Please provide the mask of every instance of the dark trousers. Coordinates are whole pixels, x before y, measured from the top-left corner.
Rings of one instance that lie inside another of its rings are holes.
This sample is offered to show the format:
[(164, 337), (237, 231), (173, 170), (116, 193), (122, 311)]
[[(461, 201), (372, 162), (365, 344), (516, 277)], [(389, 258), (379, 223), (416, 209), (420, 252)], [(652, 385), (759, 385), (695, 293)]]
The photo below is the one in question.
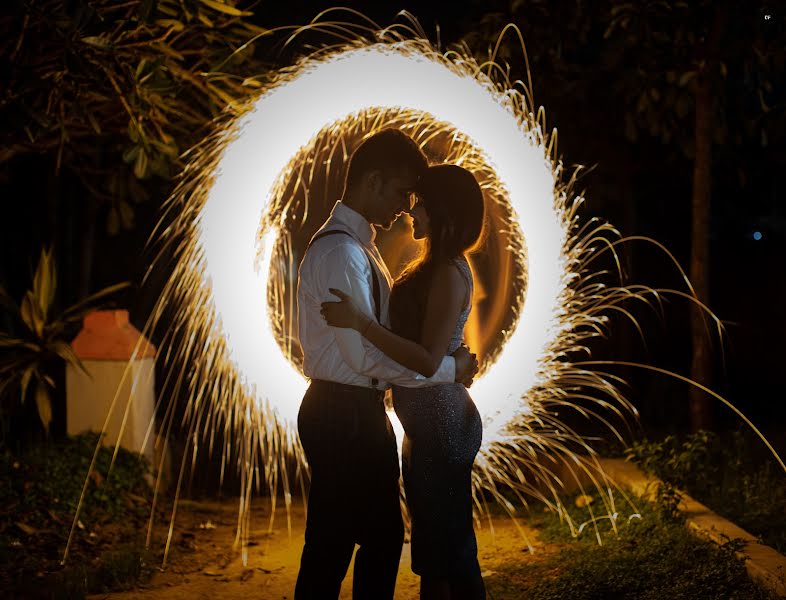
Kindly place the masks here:
[(353, 600), (384, 600), (393, 598), (404, 534), (399, 499), (399, 468), (395, 437), (380, 394), (372, 389), (314, 380), (305, 394), (298, 417), (299, 436), (311, 470), (311, 478), (304, 546), (295, 592), (295, 600), (336, 599), (356, 545), (360, 545), (354, 561)]

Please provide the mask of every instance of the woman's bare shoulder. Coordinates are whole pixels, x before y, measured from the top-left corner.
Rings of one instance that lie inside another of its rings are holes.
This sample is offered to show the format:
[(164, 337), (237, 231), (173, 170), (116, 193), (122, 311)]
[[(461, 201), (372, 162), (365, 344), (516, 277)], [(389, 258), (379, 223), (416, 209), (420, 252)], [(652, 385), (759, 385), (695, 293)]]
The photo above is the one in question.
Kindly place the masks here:
[(451, 292), (463, 292), (467, 286), (466, 279), (459, 267), (453, 260), (438, 263), (434, 265), (432, 273), (433, 284), (432, 289), (436, 291), (441, 289)]

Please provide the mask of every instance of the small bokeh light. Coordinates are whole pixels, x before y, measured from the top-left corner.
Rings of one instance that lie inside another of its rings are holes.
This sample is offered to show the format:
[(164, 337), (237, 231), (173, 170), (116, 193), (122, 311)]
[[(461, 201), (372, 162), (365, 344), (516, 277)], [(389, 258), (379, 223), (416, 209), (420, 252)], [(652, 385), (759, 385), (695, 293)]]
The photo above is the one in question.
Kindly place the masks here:
[(759, 231), (754, 231), (752, 235), (752, 236), (755, 241), (759, 241), (763, 239), (763, 234)]

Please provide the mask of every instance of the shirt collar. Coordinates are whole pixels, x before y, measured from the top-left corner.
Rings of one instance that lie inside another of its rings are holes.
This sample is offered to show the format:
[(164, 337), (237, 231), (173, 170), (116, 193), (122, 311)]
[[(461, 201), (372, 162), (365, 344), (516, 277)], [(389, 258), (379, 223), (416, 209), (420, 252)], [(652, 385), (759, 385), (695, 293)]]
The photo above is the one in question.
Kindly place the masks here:
[(373, 243), (376, 234), (375, 230), (366, 219), (359, 213), (339, 200), (335, 205), (331, 213), (331, 221), (342, 225), (350, 232), (356, 236), (361, 243), (368, 245)]

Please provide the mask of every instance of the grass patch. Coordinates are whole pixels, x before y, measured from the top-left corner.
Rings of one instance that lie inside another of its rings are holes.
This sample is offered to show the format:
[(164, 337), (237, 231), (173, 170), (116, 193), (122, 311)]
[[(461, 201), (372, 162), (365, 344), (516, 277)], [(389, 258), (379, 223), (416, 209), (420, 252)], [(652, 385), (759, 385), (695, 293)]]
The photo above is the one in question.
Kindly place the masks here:
[(738, 431), (724, 436), (709, 432), (701, 432), (681, 438), (670, 436), (658, 442), (644, 440), (627, 450), (627, 457), (645, 470), (671, 485), (681, 489), (719, 514), (726, 517), (780, 552), (786, 552), (786, 475), (757, 437), (750, 431)]
[[(614, 533), (608, 520), (597, 521), (604, 545), (598, 545), (593, 527), (587, 525), (577, 538), (572, 538), (566, 525), (552, 512), (534, 516), (531, 524), (540, 530), (540, 539), (558, 545), (558, 552), (541, 561), (529, 564), (513, 563), (504, 566), (486, 579), (490, 600), (508, 598), (551, 600), (662, 600), (728, 600), (733, 599), (770, 600), (776, 597), (748, 578), (744, 563), (735, 553), (740, 547), (736, 540), (722, 546), (694, 537), (674, 514), (666, 499), (666, 506), (653, 505), (641, 500), (638, 505), (643, 511), (640, 519), (619, 519), (618, 532)], [(575, 522), (584, 523), (590, 520), (589, 510), (575, 507), (574, 499), (566, 499), (565, 504)]]
[(38, 447), (18, 456), (5, 451), (0, 457), (0, 503), (2, 514), (0, 521), (0, 587), (11, 597), (31, 599), (80, 598), (87, 594), (125, 589), (149, 577), (153, 560), (143, 546), (152, 492), (144, 479), (150, 468), (143, 456), (120, 448), (110, 477), (106, 476), (114, 449), (102, 447), (90, 476), (78, 527), (67, 565), (60, 565), (74, 514), (99, 436), (91, 433)]

